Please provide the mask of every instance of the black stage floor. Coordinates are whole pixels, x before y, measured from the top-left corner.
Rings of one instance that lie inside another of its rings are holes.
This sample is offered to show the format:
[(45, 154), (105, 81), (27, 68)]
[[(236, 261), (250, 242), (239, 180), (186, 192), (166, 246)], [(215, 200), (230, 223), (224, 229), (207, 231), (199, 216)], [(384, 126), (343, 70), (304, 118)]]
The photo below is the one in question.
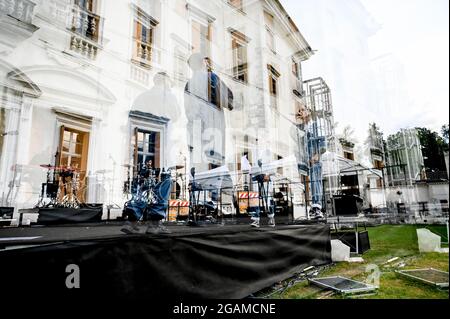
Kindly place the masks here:
[[(0, 297), (28, 292), (38, 294), (45, 286), (46, 298), (53, 297), (90, 298), (118, 297), (127, 299), (196, 298), (220, 299), (225, 298), (240, 299), (290, 277), (308, 266), (331, 263), (330, 226), (323, 224), (299, 225), (280, 225), (275, 228), (252, 229), (249, 225), (220, 225), (197, 227), (174, 225), (168, 227), (173, 233), (168, 235), (125, 235), (120, 232), (122, 224), (106, 223), (98, 225), (86, 225), (50, 227), (8, 228), (0, 229), (0, 273), (5, 274), (1, 278)], [(65, 284), (67, 279), (66, 266), (76, 264), (80, 270), (80, 289), (68, 289)]]
[[(35, 225), (31, 227), (10, 227), (0, 228), (0, 249), (7, 247), (12, 248), (16, 246), (37, 245), (57, 243), (72, 241), (97, 240), (102, 240), (129, 237), (120, 231), (124, 227), (124, 222), (118, 221), (112, 221), (110, 222), (49, 226), (41, 226)], [(174, 237), (198, 234), (223, 233), (233, 232), (264, 231), (275, 230), (272, 228), (266, 227), (262, 221), (261, 228), (256, 229), (249, 226), (250, 222), (246, 223), (242, 221), (220, 223), (216, 224), (207, 224), (196, 227), (187, 226), (183, 223), (177, 224), (174, 223), (165, 225), (172, 232), (164, 237)], [(311, 225), (316, 223), (301, 222), (303, 223), (281, 223), (275, 228), (279, 230), (301, 225)], [(159, 237), (159, 235), (151, 235), (145, 234), (146, 226), (144, 224), (139, 225), (140, 231), (140, 235), (151, 238), (154, 237)]]

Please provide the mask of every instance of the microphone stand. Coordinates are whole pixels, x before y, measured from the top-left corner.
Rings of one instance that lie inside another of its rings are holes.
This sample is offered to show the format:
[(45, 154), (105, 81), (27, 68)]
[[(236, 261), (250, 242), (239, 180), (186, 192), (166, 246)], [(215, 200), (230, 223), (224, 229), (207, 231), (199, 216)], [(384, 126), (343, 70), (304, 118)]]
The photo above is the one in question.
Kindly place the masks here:
[(190, 202), (189, 209), (188, 225), (191, 226), (197, 226), (196, 215), (197, 214), (193, 211), (198, 208), (197, 207), (198, 205), (197, 200), (195, 196), (195, 190), (196, 186), (195, 179), (195, 172), (196, 174), (195, 168), (191, 168), (191, 172), (192, 178), (191, 187), (189, 191)]
[(115, 173), (117, 164), (113, 157), (112, 157), (110, 153), (109, 157), (112, 161), (113, 165), (113, 172), (112, 181), (110, 187), (110, 191), (108, 203), (107, 208), (107, 219), (109, 222), (110, 218), (111, 209), (120, 209), (120, 206), (113, 202), (112, 203), (112, 198), (114, 194), (114, 193)]

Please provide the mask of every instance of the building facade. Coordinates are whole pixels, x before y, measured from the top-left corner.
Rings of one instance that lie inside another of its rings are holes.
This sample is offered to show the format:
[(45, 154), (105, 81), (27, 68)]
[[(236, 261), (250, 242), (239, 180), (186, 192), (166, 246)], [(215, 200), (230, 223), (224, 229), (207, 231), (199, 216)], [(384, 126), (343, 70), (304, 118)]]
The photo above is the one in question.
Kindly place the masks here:
[[(236, 173), (239, 184), (242, 156), (246, 156), (254, 166), (260, 159), (267, 163), (295, 156), (297, 164), (278, 168), (278, 175), (301, 183), (302, 176), (298, 169), (305, 147), (298, 142), (303, 129), (297, 126), (295, 114), (302, 97), (302, 64), (312, 56), (312, 49), (279, 2), (275, 0), (173, 0), (123, 0), (117, 1), (95, 0), (0, 0), (0, 111), (0, 148), (0, 189), (2, 206), (12, 206), (18, 209), (34, 207), (39, 197), (42, 183), (46, 181), (48, 170), (44, 166), (70, 166), (79, 169), (85, 202), (106, 204), (118, 208), (124, 203), (123, 189), (136, 167), (151, 159), (155, 167), (164, 168), (173, 165), (184, 166), (183, 174), (192, 166), (192, 146), (182, 139), (188, 134), (172, 135), (173, 123), (177, 121), (179, 131), (187, 130), (186, 119), (190, 111), (186, 106), (186, 85), (192, 76), (188, 58), (197, 53), (204, 56), (210, 72), (214, 72), (232, 92), (233, 108), (223, 112), (226, 125), (222, 133), (226, 144), (224, 158), (227, 168)], [(303, 213), (304, 195), (300, 187), (294, 195), (298, 213)], [(159, 90), (164, 90), (156, 96), (165, 102), (150, 98), (145, 105), (135, 103), (146, 94), (151, 97)], [(169, 82), (162, 84), (155, 79), (162, 74)], [(208, 162), (209, 169), (217, 167), (214, 162)], [(179, 121), (173, 119), (178, 113)]]

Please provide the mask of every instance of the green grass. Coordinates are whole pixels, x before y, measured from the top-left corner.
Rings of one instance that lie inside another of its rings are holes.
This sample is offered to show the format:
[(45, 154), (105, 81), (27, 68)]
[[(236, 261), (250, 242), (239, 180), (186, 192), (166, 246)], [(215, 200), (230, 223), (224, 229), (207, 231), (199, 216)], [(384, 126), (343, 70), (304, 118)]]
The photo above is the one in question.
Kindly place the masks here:
[[(403, 225), (394, 226), (388, 225), (368, 228), (371, 246), (371, 250), (363, 255), (365, 262), (360, 264), (339, 263), (320, 273), (320, 276), (338, 275), (366, 282), (369, 274), (366, 270), (367, 265), (377, 265), (381, 272), (380, 287), (376, 294), (361, 297), (359, 298), (382, 299), (449, 299), (449, 290), (443, 290), (401, 277), (394, 270), (422, 268), (433, 268), (449, 272), (449, 255), (436, 253), (420, 253), (418, 249), (416, 229), (423, 226)], [(273, 298), (292, 299), (342, 298), (345, 296), (335, 295), (329, 296), (325, 291), (303, 282), (288, 289), (281, 294), (277, 294)], [(442, 235), (446, 234), (446, 226), (427, 226), (431, 231)], [(388, 265), (384, 265), (388, 260), (395, 257), (401, 258)]]

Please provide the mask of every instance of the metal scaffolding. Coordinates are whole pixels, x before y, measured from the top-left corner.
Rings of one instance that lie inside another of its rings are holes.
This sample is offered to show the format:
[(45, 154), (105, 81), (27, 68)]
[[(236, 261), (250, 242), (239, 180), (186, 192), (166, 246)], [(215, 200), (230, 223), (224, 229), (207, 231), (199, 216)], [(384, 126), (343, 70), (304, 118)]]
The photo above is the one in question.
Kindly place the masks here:
[(334, 124), (331, 92), (325, 81), (320, 77), (304, 81), (306, 95), (305, 100), (307, 108), (311, 111), (311, 121), (308, 127), (308, 147), (310, 170), (310, 188), (311, 192), (310, 197), (312, 204), (319, 204), (325, 207), (326, 203), (324, 188), (325, 183), (323, 178), (321, 157), (325, 152), (333, 150), (334, 130)]

